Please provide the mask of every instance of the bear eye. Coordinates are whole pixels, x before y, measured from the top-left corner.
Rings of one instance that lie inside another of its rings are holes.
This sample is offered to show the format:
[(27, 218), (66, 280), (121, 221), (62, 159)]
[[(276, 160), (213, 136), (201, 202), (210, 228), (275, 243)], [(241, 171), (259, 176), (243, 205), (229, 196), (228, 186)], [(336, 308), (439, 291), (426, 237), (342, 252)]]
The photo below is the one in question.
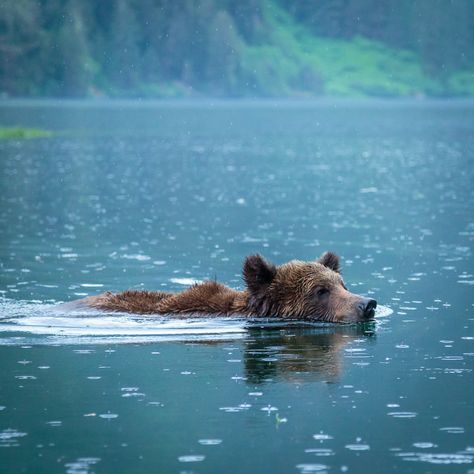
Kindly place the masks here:
[(318, 296), (322, 296), (330, 292), (329, 291), (329, 290), (325, 288), (321, 288), (317, 290), (317, 294)]

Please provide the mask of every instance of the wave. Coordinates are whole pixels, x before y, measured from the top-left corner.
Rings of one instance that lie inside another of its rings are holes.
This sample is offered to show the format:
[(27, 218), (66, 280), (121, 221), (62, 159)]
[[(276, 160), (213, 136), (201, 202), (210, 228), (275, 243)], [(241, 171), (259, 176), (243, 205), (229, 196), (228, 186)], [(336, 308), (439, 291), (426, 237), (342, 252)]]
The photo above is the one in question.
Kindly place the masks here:
[[(291, 326), (307, 326), (325, 328), (332, 325), (326, 323), (279, 320), (275, 318), (260, 318), (194, 317), (180, 318), (157, 315), (136, 315), (125, 313), (106, 313), (89, 309), (66, 311), (59, 306), (28, 301), (0, 300), (0, 345), (49, 344), (95, 344), (155, 342), (159, 341), (226, 340), (236, 339), (245, 337), (249, 328), (253, 326), (273, 328), (279, 328)], [(393, 313), (389, 307), (378, 306), (375, 317), (383, 317)]]

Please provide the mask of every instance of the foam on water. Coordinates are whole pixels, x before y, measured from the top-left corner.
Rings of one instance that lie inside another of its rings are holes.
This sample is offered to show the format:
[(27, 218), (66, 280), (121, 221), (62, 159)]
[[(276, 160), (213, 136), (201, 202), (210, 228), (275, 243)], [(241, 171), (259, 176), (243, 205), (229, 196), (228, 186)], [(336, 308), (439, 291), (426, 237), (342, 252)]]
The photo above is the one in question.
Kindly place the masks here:
[[(137, 315), (122, 313), (106, 313), (88, 309), (68, 311), (58, 306), (34, 302), (0, 300), (0, 345), (47, 344), (90, 344), (135, 343), (182, 340), (225, 340), (245, 337), (248, 328), (252, 325), (271, 328), (304, 325), (325, 328), (332, 325), (316, 322), (312, 323), (297, 321), (283, 321), (276, 318), (271, 319), (220, 318), (194, 317), (186, 318), (173, 318), (160, 315)], [(392, 310), (382, 306), (378, 306), (376, 316), (381, 317), (391, 314)]]

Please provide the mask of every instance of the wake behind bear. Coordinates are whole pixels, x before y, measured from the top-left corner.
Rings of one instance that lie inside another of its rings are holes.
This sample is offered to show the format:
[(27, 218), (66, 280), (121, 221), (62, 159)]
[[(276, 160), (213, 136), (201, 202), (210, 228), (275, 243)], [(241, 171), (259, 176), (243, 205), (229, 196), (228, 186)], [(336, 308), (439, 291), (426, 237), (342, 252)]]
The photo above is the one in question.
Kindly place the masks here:
[(338, 256), (331, 252), (326, 252), (316, 261), (307, 262), (294, 260), (276, 267), (259, 255), (247, 256), (243, 266), (243, 277), (246, 287), (244, 291), (237, 291), (215, 281), (209, 281), (198, 283), (179, 293), (129, 290), (115, 294), (110, 292), (67, 303), (68, 307), (88, 307), (101, 310), (145, 314), (163, 314), (183, 317), (193, 315), (220, 316), (271, 317), (287, 319), (333, 322), (355, 322), (373, 319), (377, 302), (373, 299), (367, 298), (348, 292), (340, 273), (340, 261)]

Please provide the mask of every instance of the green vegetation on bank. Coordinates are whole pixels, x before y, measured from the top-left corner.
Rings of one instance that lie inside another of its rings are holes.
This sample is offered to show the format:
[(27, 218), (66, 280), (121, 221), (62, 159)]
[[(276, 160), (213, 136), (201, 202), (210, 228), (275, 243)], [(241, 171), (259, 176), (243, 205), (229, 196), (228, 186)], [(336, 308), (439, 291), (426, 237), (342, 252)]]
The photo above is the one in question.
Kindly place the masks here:
[(474, 2), (467, 0), (329, 0), (306, 0), (302, 2), (287, 0), (182, 0), (111, 0), (107, 2), (63, 0), (6, 0), (0, 20), (3, 47), (0, 47), (0, 93), (6, 96), (95, 97), (160, 97), (207, 96), (236, 97), (373, 96), (468, 96), (474, 94)]
[[(442, 95), (447, 92), (441, 81), (433, 78), (424, 73), (418, 55), (412, 51), (391, 48), (379, 42), (361, 37), (354, 37), (351, 41), (331, 38), (315, 37), (305, 27), (298, 24), (284, 10), (273, 8), (269, 9), (267, 17), (271, 24), (271, 43), (258, 46), (246, 46), (242, 52), (244, 67), (252, 72), (255, 91), (258, 95), (299, 95), (360, 96), (395, 96)], [(456, 73), (452, 75), (449, 93), (453, 95), (467, 95), (474, 94), (474, 70), (465, 74), (469, 80), (455, 82)]]
[(0, 139), (28, 139), (37, 138), (48, 137), (52, 136), (52, 132), (45, 130), (33, 128), (11, 127), (6, 128), (0, 128)]

